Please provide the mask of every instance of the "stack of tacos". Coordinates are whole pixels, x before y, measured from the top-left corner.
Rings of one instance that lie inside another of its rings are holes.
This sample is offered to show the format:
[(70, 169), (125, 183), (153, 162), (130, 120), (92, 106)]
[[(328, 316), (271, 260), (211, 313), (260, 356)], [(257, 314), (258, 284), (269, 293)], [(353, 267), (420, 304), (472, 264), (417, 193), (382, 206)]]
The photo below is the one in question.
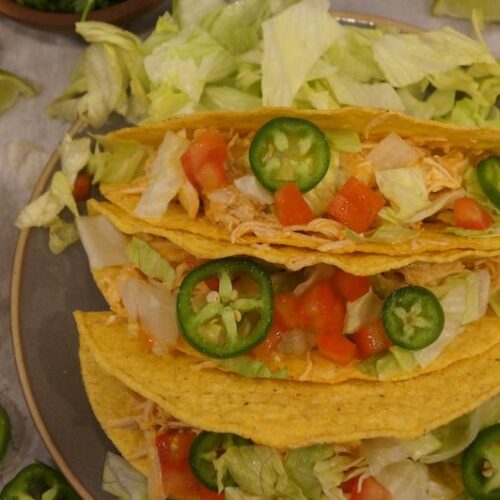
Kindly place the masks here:
[[(204, 113), (112, 133), (100, 143), (121, 143), (146, 153), (136, 176), (127, 183), (100, 185), (106, 201), (89, 200), (89, 215), (77, 221), (94, 278), (109, 305), (110, 312), (77, 313), (83, 380), (98, 421), (125, 458), (148, 478), (148, 498), (271, 498), (398, 499), (453, 498), (465, 490), (475, 498), (499, 498), (500, 380), (500, 158), (500, 132), (489, 129), (471, 129), (421, 121), (391, 112), (345, 108), (327, 113), (272, 108), (250, 112)], [(112, 151), (100, 151), (95, 161), (102, 176)]]

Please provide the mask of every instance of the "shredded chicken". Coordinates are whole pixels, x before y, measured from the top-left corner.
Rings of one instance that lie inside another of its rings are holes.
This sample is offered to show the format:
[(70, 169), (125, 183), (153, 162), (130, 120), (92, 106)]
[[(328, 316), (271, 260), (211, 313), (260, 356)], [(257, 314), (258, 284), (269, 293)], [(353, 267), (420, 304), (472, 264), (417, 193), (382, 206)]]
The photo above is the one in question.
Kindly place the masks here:
[(346, 178), (353, 176), (357, 178), (362, 182), (370, 187), (374, 187), (376, 183), (375, 178), (375, 169), (373, 165), (366, 157), (367, 150), (363, 149), (360, 153), (349, 153), (345, 152), (340, 154), (340, 169), (346, 174)]
[(423, 286), (434, 286), (438, 284), (449, 275), (461, 272), (465, 270), (465, 267), (463, 263), (458, 261), (447, 263), (415, 263), (401, 269), (398, 271), (404, 276), (406, 283)]
[(468, 268), (479, 269), (485, 269), (489, 272), (491, 279), (491, 292), (495, 292), (500, 290), (500, 256), (496, 256), (498, 257), (479, 259), (472, 259), (466, 263)]

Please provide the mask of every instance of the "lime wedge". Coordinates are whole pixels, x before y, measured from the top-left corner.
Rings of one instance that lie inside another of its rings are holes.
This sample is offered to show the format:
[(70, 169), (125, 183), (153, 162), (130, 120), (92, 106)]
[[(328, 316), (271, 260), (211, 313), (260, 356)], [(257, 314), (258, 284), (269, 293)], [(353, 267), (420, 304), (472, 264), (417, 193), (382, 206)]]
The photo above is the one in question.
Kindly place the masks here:
[(466, 19), (471, 19), (472, 11), (474, 8), (482, 11), (484, 21), (500, 21), (500, 2), (497, 0), (434, 0), (432, 8), (432, 14), (436, 16), (447, 16)]
[(20, 94), (32, 97), (36, 95), (36, 90), (29, 82), (12, 73), (0, 69), (0, 115), (13, 105)]

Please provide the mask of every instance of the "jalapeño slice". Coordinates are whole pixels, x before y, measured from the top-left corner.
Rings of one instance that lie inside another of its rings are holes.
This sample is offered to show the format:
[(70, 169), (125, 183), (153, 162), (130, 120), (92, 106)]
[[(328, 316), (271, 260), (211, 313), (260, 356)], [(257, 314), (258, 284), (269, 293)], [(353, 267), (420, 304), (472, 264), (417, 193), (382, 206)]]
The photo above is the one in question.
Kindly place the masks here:
[(307, 192), (317, 185), (326, 174), (330, 161), (330, 148), (325, 134), (313, 123), (305, 119), (286, 117), (279, 117), (269, 121), (257, 131), (250, 146), (249, 155), (250, 164), (254, 174), (259, 182), (267, 189), (273, 192), (283, 185), (289, 183), (295, 183), (302, 192)]
[(482, 430), (471, 444), (464, 452), (461, 465), (463, 482), (466, 490), (475, 500), (494, 500), (500, 498), (500, 422)]
[[(191, 346), (208, 356), (216, 358), (230, 358), (246, 352), (265, 339), (273, 319), (273, 293), (271, 281), (266, 272), (257, 264), (249, 259), (235, 258), (225, 258), (206, 263), (192, 270), (184, 279), (179, 289), (177, 300), (177, 320), (180, 333)], [(218, 291), (213, 290), (201, 295), (196, 293), (197, 285), (211, 278), (218, 278)], [(233, 287), (233, 280), (237, 281), (242, 290), (239, 291)]]
[(0, 495), (0, 500), (13, 500), (42, 498), (47, 499), (74, 500), (79, 500), (80, 498), (60, 472), (40, 462), (38, 462), (28, 466), (22, 470), (9, 482), (5, 486)]
[(482, 189), (490, 201), (500, 210), (500, 157), (496, 156), (491, 156), (481, 161), (478, 165), (476, 170), (478, 181)]
[[(217, 481), (217, 472), (212, 462), (231, 446), (251, 445), (251, 441), (234, 434), (228, 433), (219, 433), (203, 431), (196, 438), (191, 447), (189, 458), (190, 467), (197, 479), (208, 488), (216, 491), (218, 490)], [(236, 486), (236, 484), (230, 476), (226, 475), (223, 479), (224, 486)]]
[(8, 444), (10, 440), (11, 434), (11, 430), (10, 421), (8, 416), (6, 412), (2, 406), (0, 406), (0, 461), (3, 459), (7, 451)]
[(444, 313), (440, 302), (430, 290), (419, 286), (410, 285), (398, 289), (391, 293), (384, 302), (382, 310), (382, 320), (385, 330), (393, 343), (401, 347), (411, 350), (423, 349), (437, 340), (444, 328)]

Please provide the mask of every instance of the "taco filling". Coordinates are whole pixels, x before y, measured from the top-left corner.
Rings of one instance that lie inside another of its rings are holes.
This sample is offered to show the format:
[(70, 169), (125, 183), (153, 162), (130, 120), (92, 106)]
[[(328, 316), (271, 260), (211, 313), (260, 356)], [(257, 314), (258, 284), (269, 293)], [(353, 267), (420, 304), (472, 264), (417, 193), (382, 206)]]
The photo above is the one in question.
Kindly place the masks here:
[[(145, 348), (160, 355), (168, 349), (178, 350), (205, 359), (207, 368), (215, 366), (247, 376), (286, 377), (307, 380), (337, 381), (350, 378), (407, 378), (411, 373), (433, 370), (488, 348), (496, 342), (497, 317), (488, 307), (489, 303), (496, 307), (500, 285), (500, 258), (466, 258), (443, 264), (420, 263), (372, 276), (356, 276), (334, 266), (323, 264), (295, 271), (255, 259), (232, 257), (207, 261), (198, 259), (165, 240), (141, 234), (128, 239), (102, 216), (78, 219), (80, 233), (90, 259), (94, 277), (113, 311), (128, 322), (130, 330), (143, 339)], [(112, 255), (112, 250), (102, 247), (104, 236), (121, 242), (113, 248), (121, 257), (96, 261), (97, 254)], [(100, 242), (101, 248), (97, 251), (89, 235)], [(93, 232), (97, 226), (103, 231), (101, 239)]]
[(268, 121), (256, 131), (211, 127), (167, 131), (158, 149), (146, 164), (144, 174), (122, 188), (111, 188), (112, 197), (132, 193), (139, 197), (134, 209), (135, 216), (148, 219), (158, 219), (168, 212), (169, 203), (179, 204), (190, 218), (204, 217), (211, 223), (227, 230), (234, 242), (249, 234), (258, 235), (267, 231), (284, 229), (294, 232), (322, 236), (334, 241), (346, 239), (387, 243), (401, 242), (415, 237), (426, 224), (460, 236), (478, 237), (498, 234), (500, 206), (500, 158), (488, 151), (449, 141), (444, 137), (400, 136), (396, 131), (375, 136), (348, 129), (324, 130), (305, 118), (279, 116)]

